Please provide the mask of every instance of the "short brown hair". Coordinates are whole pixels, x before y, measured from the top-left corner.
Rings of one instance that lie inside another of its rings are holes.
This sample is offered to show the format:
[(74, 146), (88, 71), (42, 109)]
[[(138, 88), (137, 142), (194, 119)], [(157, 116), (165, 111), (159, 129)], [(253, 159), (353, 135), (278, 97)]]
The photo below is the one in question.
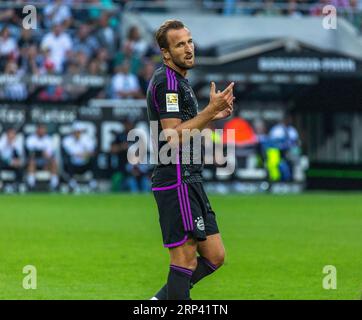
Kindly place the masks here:
[(169, 48), (169, 44), (167, 39), (167, 35), (168, 31), (173, 29), (178, 30), (186, 27), (185, 26), (182, 21), (176, 20), (166, 20), (159, 28), (156, 33), (155, 37), (160, 48), (160, 49), (164, 48), (167, 49)]

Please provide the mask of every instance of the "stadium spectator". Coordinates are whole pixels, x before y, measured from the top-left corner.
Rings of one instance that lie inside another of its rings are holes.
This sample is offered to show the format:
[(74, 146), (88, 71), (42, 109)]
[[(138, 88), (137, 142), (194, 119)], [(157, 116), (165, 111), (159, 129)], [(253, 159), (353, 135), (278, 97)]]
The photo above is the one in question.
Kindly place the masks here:
[(96, 56), (94, 60), (97, 65), (98, 65), (99, 71), (99, 75), (105, 75), (109, 74), (111, 70), (111, 66), (109, 54), (108, 50), (105, 48), (100, 48), (97, 52)]
[(110, 15), (108, 12), (103, 12), (98, 22), (96, 37), (101, 47), (107, 49), (108, 53), (113, 55), (117, 48), (116, 44), (117, 40), (115, 32), (109, 25), (109, 21)]
[(99, 46), (97, 39), (91, 34), (91, 29), (89, 25), (85, 23), (80, 25), (76, 35), (73, 42), (72, 50), (76, 52), (82, 51), (86, 54), (88, 58), (91, 58), (95, 53)]
[[(67, 70), (67, 74), (65, 75), (71, 76), (82, 75), (88, 74), (88, 68), (86, 56), (84, 53), (78, 52), (79, 56), (78, 56), (77, 60), (74, 60), (68, 64)], [(73, 83), (69, 82), (70, 83), (65, 83), (62, 88), (64, 89), (64, 96), (65, 96), (67, 100), (71, 100), (75, 99), (86, 92), (87, 91), (87, 87), (83, 85), (79, 85), (81, 84), (75, 86)]]
[(132, 51), (131, 46), (123, 46), (123, 50), (118, 52), (115, 56), (113, 60), (114, 60), (114, 65), (117, 66), (121, 64), (126, 60), (129, 62), (130, 68), (130, 72), (134, 74), (138, 74), (141, 68), (142, 64), (142, 58), (137, 55), (134, 55)]
[(18, 137), (15, 128), (8, 128), (5, 134), (2, 135), (0, 139), (0, 170), (5, 170), (14, 171), (16, 178), (16, 180), (19, 184), (22, 180), (22, 176), (24, 163), (24, 150), (23, 145)]
[(51, 28), (55, 25), (63, 25), (64, 27), (68, 27), (71, 25), (72, 17), (71, 11), (69, 7), (65, 4), (63, 0), (54, 0), (47, 4), (44, 8), (44, 23), (47, 28)]
[[(7, 1), (16, 5), (12, 8), (4, 8), (4, 6), (1, 10), (0, 17), (0, 21), (3, 21), (12, 25), (17, 26), (21, 25), (24, 16), (23, 11), (23, 7), (28, 4), (29, 4), (27, 0), (10, 0), (12, 1)], [(1, 1), (4, 2), (6, 1)]]
[(279, 156), (280, 154), (279, 150), (274, 150), (275, 146), (272, 142), (268, 134), (266, 124), (264, 120), (260, 118), (254, 120), (253, 127), (258, 139), (257, 148), (258, 165), (259, 167), (267, 169), (268, 175), (271, 180), (276, 180), (280, 179), (279, 174), (280, 173), (278, 168), (274, 168), (273, 163), (275, 152), (277, 152)]
[(80, 50), (75, 52), (73, 58), (73, 62), (78, 68), (78, 74), (86, 74), (87, 72), (89, 61), (88, 56), (86, 52), (82, 50)]
[(299, 150), (300, 152), (299, 143), (300, 143), (298, 131), (296, 129), (292, 124), (292, 117), (290, 114), (286, 114), (281, 122), (272, 127), (269, 133), (270, 141), (280, 153), (280, 155), (277, 155), (274, 149), (275, 158), (280, 159), (273, 163), (277, 164), (280, 171), (282, 181), (291, 181), (293, 177), (293, 165), (299, 157)]
[(11, 60), (9, 60), (5, 68), (5, 74), (9, 75), (16, 76), (15, 80), (4, 85), (4, 90), (3, 97), (6, 99), (19, 101), (24, 100), (27, 98), (27, 91), (26, 84), (23, 82), (18, 80), (22, 75), (22, 71), (18, 69), (18, 66), (15, 61)]
[(40, 69), (39, 67), (40, 74), (45, 74), (54, 73), (55, 71), (54, 72), (55, 65), (51, 58), (51, 53), (50, 48), (46, 47), (45, 48), (41, 48), (39, 51), (39, 53)]
[(124, 45), (125, 48), (129, 48), (129, 49), (133, 55), (138, 55), (136, 56), (140, 57), (144, 56), (148, 47), (148, 43), (142, 38), (138, 27), (136, 26), (131, 26), (129, 30), (128, 31), (128, 35)]
[(255, 134), (256, 133), (259, 142), (264, 140), (267, 139), (267, 130), (265, 122), (262, 118), (258, 118), (253, 121), (253, 126)]
[(17, 42), (21, 52), (21, 54), (23, 50), (30, 47), (30, 46), (37, 45), (37, 42), (34, 36), (32, 29), (27, 29), (23, 28), (21, 31), (20, 37)]
[(55, 157), (55, 149), (52, 138), (47, 134), (47, 129), (45, 125), (39, 124), (37, 128), (35, 133), (29, 136), (26, 140), (26, 148), (28, 155), (27, 179), (27, 183), (30, 188), (34, 188), (36, 184), (36, 179), (35, 175), (37, 170), (42, 170), (49, 171), (51, 175), (50, 183), (50, 187), (53, 191), (58, 187), (59, 181), (58, 173), (58, 168), (57, 163)]
[(298, 132), (294, 126), (292, 126), (292, 118), (290, 114), (286, 114), (283, 120), (271, 128), (269, 135), (271, 139), (276, 140), (281, 142), (281, 148), (286, 149), (290, 147), (292, 145), (298, 144), (299, 140), (299, 136)]
[[(65, 168), (66, 172), (69, 174), (70, 178), (69, 185), (73, 190), (77, 188), (78, 184), (77, 180), (75, 178), (76, 175), (82, 175), (89, 171), (93, 171), (95, 144), (90, 137), (86, 135), (84, 127), (79, 123), (74, 123), (71, 134), (67, 136), (63, 139), (62, 146), (65, 153), (65, 160), (64, 158)], [(90, 187), (95, 188), (96, 184), (95, 180), (90, 180)]]
[(135, 99), (144, 97), (141, 91), (140, 85), (138, 79), (136, 75), (131, 73), (129, 69), (130, 69), (129, 63), (126, 59), (122, 64), (116, 67), (116, 73), (112, 79), (111, 89), (113, 98), (133, 98)]
[[(99, 64), (98, 64), (96, 59), (93, 59), (89, 62), (87, 70), (87, 74), (91, 76), (101, 76), (106, 74), (106, 73), (102, 71)], [(84, 87), (85, 90), (88, 97), (92, 97), (96, 98), (103, 99), (107, 98), (107, 94), (105, 89), (103, 87), (99, 88), (94, 88)], [(74, 85), (73, 88), (74, 90)], [(110, 88), (105, 88), (108, 89)]]
[[(63, 85), (51, 84), (49, 85), (48, 85), (40, 91), (38, 95), (38, 99), (41, 101), (61, 101), (66, 99), (65, 91)], [(45, 55), (41, 69), (41, 73), (44, 74), (54, 74), (55, 72), (55, 65), (51, 60), (49, 57), (49, 52), (45, 50)]]
[(67, 60), (69, 55), (72, 48), (72, 41), (70, 37), (64, 30), (61, 24), (57, 24), (53, 26), (53, 27), (51, 32), (47, 33), (44, 37), (41, 42), (41, 49), (45, 50), (49, 49), (50, 56), (49, 57), (51, 61), (54, 65), (54, 71), (57, 73), (61, 73), (64, 69), (64, 64)]
[(116, 27), (118, 23), (117, 18), (113, 16), (117, 13), (117, 8), (114, 4), (112, 0), (89, 0), (90, 4), (91, 4), (89, 9), (88, 12), (88, 17), (92, 22), (99, 20), (104, 12), (105, 12), (109, 15), (110, 19), (109, 23), (112, 27)]
[(13, 20), (14, 10), (11, 8), (5, 9), (7, 8), (3, 8), (0, 12), (0, 22), (8, 23)]
[(141, 71), (139, 75), (139, 81), (143, 95), (146, 96), (148, 86), (153, 74), (155, 70), (155, 65), (152, 61), (148, 60), (146, 60)]
[(99, 65), (95, 59), (94, 59), (90, 61), (88, 67), (88, 74), (93, 75), (99, 76), (101, 74), (101, 70)]
[(114, 132), (114, 138), (111, 144), (111, 150), (110, 150), (112, 158), (116, 160), (112, 161), (118, 165), (113, 165), (113, 169), (120, 172), (124, 177), (126, 174), (126, 163), (128, 162), (127, 158), (127, 154), (129, 146), (130, 146), (127, 138), (129, 131), (134, 128), (132, 120), (126, 119), (123, 123), (124, 128), (122, 132)]
[(4, 26), (0, 33), (0, 58), (5, 57), (5, 58), (12, 57), (17, 57), (18, 53), (18, 46), (15, 38), (11, 36), (10, 37), (10, 32), (8, 26)]
[(150, 184), (148, 176), (149, 168), (149, 164), (141, 163), (141, 159), (137, 156), (133, 155), (130, 160), (126, 165), (126, 170), (128, 174), (126, 181), (128, 189), (131, 193), (148, 192), (150, 188), (149, 185)]
[(19, 60), (19, 64), (20, 68), (24, 74), (33, 74), (31, 75), (39, 74), (44, 61), (44, 56), (43, 56), (39, 53), (36, 44), (32, 44), (28, 46), (30, 47), (24, 47), (22, 50), (22, 54)]
[(162, 60), (159, 47), (157, 43), (155, 35), (153, 35), (152, 41), (148, 46), (146, 51), (144, 55), (144, 58), (146, 58), (152, 61), (153, 61), (156, 66), (157, 67), (161, 66), (162, 62)]

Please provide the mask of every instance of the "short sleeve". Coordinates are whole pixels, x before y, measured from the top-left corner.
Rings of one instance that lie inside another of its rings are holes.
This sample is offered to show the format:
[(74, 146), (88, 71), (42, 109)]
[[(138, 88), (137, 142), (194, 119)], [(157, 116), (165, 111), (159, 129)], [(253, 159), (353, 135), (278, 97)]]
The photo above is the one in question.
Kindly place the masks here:
[(157, 85), (156, 86), (154, 92), (156, 109), (158, 110), (160, 119), (173, 118), (177, 118), (181, 119), (181, 112), (182, 108), (181, 103), (182, 100), (180, 94), (179, 86), (168, 83), (165, 81)]

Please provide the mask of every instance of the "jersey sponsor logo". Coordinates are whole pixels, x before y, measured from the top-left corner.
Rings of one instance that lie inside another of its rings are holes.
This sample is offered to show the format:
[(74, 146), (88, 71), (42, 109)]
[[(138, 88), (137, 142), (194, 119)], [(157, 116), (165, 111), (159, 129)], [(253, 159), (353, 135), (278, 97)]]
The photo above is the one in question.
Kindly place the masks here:
[(179, 112), (178, 95), (179, 94), (173, 93), (170, 93), (166, 94), (166, 104), (167, 112)]

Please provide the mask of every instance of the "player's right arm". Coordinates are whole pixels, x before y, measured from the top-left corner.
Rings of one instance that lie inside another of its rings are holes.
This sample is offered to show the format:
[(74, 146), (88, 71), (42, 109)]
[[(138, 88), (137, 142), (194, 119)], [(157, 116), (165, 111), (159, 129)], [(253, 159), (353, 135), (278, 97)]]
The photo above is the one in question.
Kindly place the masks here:
[[(171, 118), (163, 117), (161, 119), (161, 124), (164, 131), (165, 129), (165, 134), (170, 137), (169, 141), (171, 144), (175, 141), (171, 140), (174, 136), (178, 136), (178, 141), (180, 144), (182, 137), (182, 130), (190, 130), (197, 129), (201, 131), (221, 112), (228, 109), (232, 108), (233, 103), (234, 99), (233, 92), (234, 83), (232, 82), (225, 90), (216, 92), (216, 85), (212, 81), (210, 91), (210, 100), (208, 105), (195, 117), (182, 123), (181, 118), (169, 117)], [(168, 134), (168, 130), (172, 130), (177, 135)]]

